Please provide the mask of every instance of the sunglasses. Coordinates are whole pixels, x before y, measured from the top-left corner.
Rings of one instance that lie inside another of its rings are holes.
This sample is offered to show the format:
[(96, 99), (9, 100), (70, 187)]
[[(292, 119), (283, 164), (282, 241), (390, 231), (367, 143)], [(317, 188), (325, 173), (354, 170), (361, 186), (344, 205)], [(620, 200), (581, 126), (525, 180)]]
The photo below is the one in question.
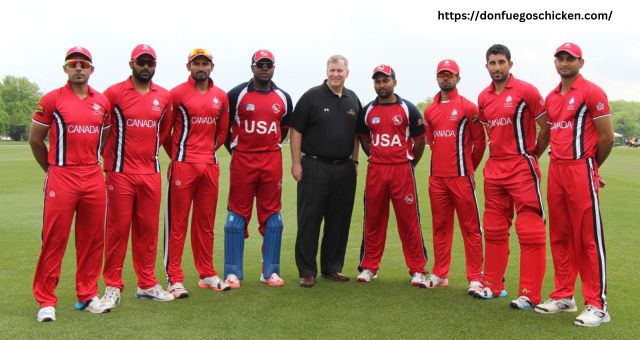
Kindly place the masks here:
[(78, 59), (70, 59), (66, 61), (65, 60), (64, 66), (70, 68), (76, 68), (78, 64), (79, 64), (82, 69), (88, 69), (92, 67), (93, 66), (91, 62), (89, 61)]
[(194, 49), (190, 52), (189, 57), (190, 58), (201, 55), (209, 57), (211, 57), (211, 54), (209, 50), (207, 49), (195, 48), (197, 49)]
[(455, 77), (455, 74), (448, 72), (442, 72), (437, 74), (438, 78), (446, 79), (450, 79)]
[(257, 62), (252, 65), (256, 66), (259, 69), (265, 69), (263, 68), (270, 69), (274, 67), (274, 63), (270, 62)]
[(138, 59), (134, 61), (136, 65), (140, 67), (145, 67), (143, 66), (148, 65), (148, 67), (156, 67), (157, 63), (155, 60), (145, 59)]

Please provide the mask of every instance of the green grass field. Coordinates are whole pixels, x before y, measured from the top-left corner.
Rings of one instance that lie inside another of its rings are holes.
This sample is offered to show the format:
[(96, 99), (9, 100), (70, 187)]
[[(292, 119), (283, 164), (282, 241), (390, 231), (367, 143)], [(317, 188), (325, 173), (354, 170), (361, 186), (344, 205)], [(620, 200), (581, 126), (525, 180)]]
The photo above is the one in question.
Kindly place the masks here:
[[(57, 322), (40, 324), (34, 319), (38, 308), (31, 291), (33, 275), (39, 252), (42, 215), (42, 188), (44, 175), (33, 159), (28, 144), (2, 143), (0, 147), (0, 295), (0, 338), (204, 338), (497, 338), (639, 338), (640, 324), (636, 318), (640, 301), (638, 291), (640, 260), (638, 253), (640, 234), (637, 230), (640, 198), (640, 149), (616, 148), (601, 171), (608, 186), (601, 191), (602, 212), (605, 227), (609, 288), (608, 301), (613, 321), (595, 329), (581, 329), (572, 324), (577, 314), (543, 315), (530, 311), (515, 311), (508, 306), (517, 291), (519, 251), (514, 231), (511, 240), (512, 252), (506, 276), (509, 298), (481, 301), (466, 296), (463, 247), (459, 230), (454, 237), (454, 252), (449, 286), (432, 290), (411, 288), (392, 214), (386, 249), (378, 279), (368, 284), (331, 282), (321, 278), (312, 290), (299, 287), (293, 252), (296, 232), (295, 209), (295, 183), (289, 173), (290, 158), (287, 147), (284, 154), (283, 215), (285, 223), (282, 254), (282, 274), (287, 283), (283, 288), (272, 288), (258, 282), (260, 271), (260, 239), (254, 217), (250, 226), (251, 234), (245, 248), (245, 278), (242, 289), (221, 293), (197, 288), (197, 279), (188, 242), (184, 254), (185, 286), (191, 292), (188, 299), (164, 303), (136, 300), (135, 295), (135, 280), (129, 252), (124, 271), (126, 288), (120, 306), (109, 314), (99, 315), (75, 311), (75, 253), (72, 239), (67, 247), (58, 293)], [(344, 272), (355, 278), (362, 228), (362, 196), (366, 166), (364, 161), (360, 166), (358, 190)], [(217, 209), (214, 263), (219, 271), (223, 269), (223, 226), (228, 188), (228, 154), (224, 150), (221, 155), (220, 198)], [(432, 264), (431, 224), (427, 193), (428, 153), (417, 169), (423, 231), (429, 254), (429, 269)], [(553, 286), (553, 269), (549, 250), (543, 294), (547, 295)], [(164, 283), (160, 244), (156, 269), (157, 277)], [(482, 180), (479, 173), (477, 193), (483, 207)], [(546, 194), (546, 166), (549, 159), (545, 156), (542, 161)], [(576, 300), (582, 303), (578, 288)], [(100, 280), (100, 295), (105, 284)], [(163, 172), (168, 163), (164, 157)]]

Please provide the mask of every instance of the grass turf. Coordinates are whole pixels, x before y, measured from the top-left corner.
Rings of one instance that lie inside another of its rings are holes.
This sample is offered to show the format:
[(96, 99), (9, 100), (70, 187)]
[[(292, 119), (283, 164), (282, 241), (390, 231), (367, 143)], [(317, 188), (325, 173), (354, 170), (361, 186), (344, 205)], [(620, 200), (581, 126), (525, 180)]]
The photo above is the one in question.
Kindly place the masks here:
[[(287, 147), (284, 151), (283, 216), (285, 225), (282, 254), (282, 275), (287, 284), (280, 288), (271, 288), (259, 282), (261, 240), (254, 217), (249, 228), (251, 233), (245, 248), (245, 279), (240, 290), (222, 293), (197, 288), (197, 278), (188, 241), (184, 253), (185, 286), (191, 292), (188, 299), (165, 303), (137, 300), (134, 296), (136, 283), (129, 251), (124, 267), (125, 287), (121, 305), (110, 314), (98, 315), (75, 311), (75, 254), (72, 236), (65, 256), (60, 283), (56, 292), (59, 298), (56, 323), (39, 324), (34, 320), (38, 307), (30, 290), (39, 251), (42, 215), (42, 187), (44, 175), (32, 158), (28, 144), (0, 143), (0, 276), (1, 291), (0, 316), (0, 338), (111, 338), (122, 337), (151, 338), (203, 338), (208, 337), (231, 338), (384, 338), (399, 337), (454, 338), (638, 338), (640, 327), (635, 317), (640, 300), (635, 290), (640, 264), (637, 249), (640, 237), (636, 229), (640, 186), (640, 149), (616, 148), (600, 172), (608, 184), (601, 192), (602, 212), (604, 221), (608, 264), (609, 293), (608, 298), (612, 322), (595, 329), (584, 329), (573, 326), (573, 319), (578, 314), (541, 315), (532, 311), (520, 311), (509, 309), (509, 302), (517, 293), (519, 255), (517, 239), (512, 229), (510, 262), (506, 274), (508, 298), (482, 301), (466, 297), (463, 248), (459, 230), (455, 235), (449, 287), (425, 290), (411, 287), (395, 226), (395, 218), (391, 216), (386, 249), (378, 279), (368, 284), (330, 282), (321, 278), (313, 289), (299, 288), (293, 250), (296, 230), (295, 209), (295, 183), (289, 173), (290, 159)], [(344, 272), (355, 279), (362, 229), (362, 196), (366, 166), (364, 161), (359, 168), (358, 190)], [(214, 262), (218, 271), (223, 269), (223, 227), (228, 187), (228, 153), (219, 152), (221, 162), (220, 195), (217, 211)], [(427, 193), (428, 151), (417, 169), (422, 226), (429, 255), (429, 269), (432, 264), (431, 224)], [(549, 250), (543, 296), (548, 295), (553, 285), (553, 269)], [(159, 281), (164, 282), (162, 263), (162, 247), (160, 243), (156, 271)], [(479, 204), (483, 207), (482, 176), (478, 172), (476, 181)], [(545, 156), (541, 161), (543, 169), (543, 190), (546, 194), (546, 167), (549, 159)], [(576, 294), (578, 304), (582, 304), (578, 286)], [(162, 161), (164, 171), (168, 162), (165, 156)], [(100, 290), (102, 295), (104, 285), (101, 279)]]

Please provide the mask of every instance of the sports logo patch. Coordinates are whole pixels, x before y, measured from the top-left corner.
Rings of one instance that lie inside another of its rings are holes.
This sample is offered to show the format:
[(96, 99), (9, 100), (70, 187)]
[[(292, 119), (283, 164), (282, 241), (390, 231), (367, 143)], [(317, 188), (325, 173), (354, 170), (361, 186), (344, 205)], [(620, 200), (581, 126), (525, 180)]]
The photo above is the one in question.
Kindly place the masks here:
[(401, 125), (403, 121), (403, 120), (402, 116), (398, 115), (394, 115), (392, 119), (392, 120), (395, 125)]
[(159, 106), (160, 106), (160, 102), (156, 99), (158, 98), (154, 98), (154, 99), (152, 103), (152, 111), (159, 111), (161, 110)]
[(95, 103), (93, 105), (93, 114), (96, 115), (102, 115), (101, 108), (99, 104)]
[(245, 106), (245, 110), (248, 111), (255, 111), (255, 105), (253, 104), (246, 104)]
[(504, 107), (512, 107), (513, 105), (513, 100), (511, 96), (509, 95), (508, 95), (505, 100)]
[(458, 113), (456, 109), (455, 109), (451, 112), (450, 116), (450, 120), (456, 121), (457, 119), (458, 121)]
[(43, 116), (44, 114), (44, 107), (40, 104), (38, 104), (37, 109), (36, 107), (35, 114), (36, 114), (40, 116)]
[(599, 111), (605, 110), (604, 109), (605, 106), (604, 103), (600, 102), (598, 102), (596, 106), (596, 109)]
[(218, 109), (220, 109), (220, 100), (216, 97), (214, 97), (212, 101), (213, 107), (213, 108), (217, 110)]
[(281, 109), (280, 105), (276, 103), (272, 105), (272, 111), (275, 113), (280, 113)]
[(414, 202), (414, 198), (413, 194), (406, 194), (404, 198), (404, 202), (407, 204), (412, 204)]
[(371, 121), (372, 124), (379, 124), (380, 122), (380, 118), (378, 117), (373, 117)]

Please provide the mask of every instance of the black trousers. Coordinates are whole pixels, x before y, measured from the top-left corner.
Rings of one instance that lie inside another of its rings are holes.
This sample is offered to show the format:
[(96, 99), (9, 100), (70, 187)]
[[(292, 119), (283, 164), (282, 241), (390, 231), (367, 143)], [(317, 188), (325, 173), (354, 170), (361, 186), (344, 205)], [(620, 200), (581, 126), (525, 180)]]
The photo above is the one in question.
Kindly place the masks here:
[(357, 176), (355, 166), (351, 161), (336, 165), (327, 163), (308, 157), (303, 157), (301, 161), (302, 169), (302, 178), (297, 187), (297, 204), (298, 226), (295, 251), (296, 261), (300, 277), (318, 275), (316, 259), (321, 224), (324, 218), (324, 225), (320, 259), (321, 273), (341, 272), (343, 267), (351, 220), (355, 195)]

